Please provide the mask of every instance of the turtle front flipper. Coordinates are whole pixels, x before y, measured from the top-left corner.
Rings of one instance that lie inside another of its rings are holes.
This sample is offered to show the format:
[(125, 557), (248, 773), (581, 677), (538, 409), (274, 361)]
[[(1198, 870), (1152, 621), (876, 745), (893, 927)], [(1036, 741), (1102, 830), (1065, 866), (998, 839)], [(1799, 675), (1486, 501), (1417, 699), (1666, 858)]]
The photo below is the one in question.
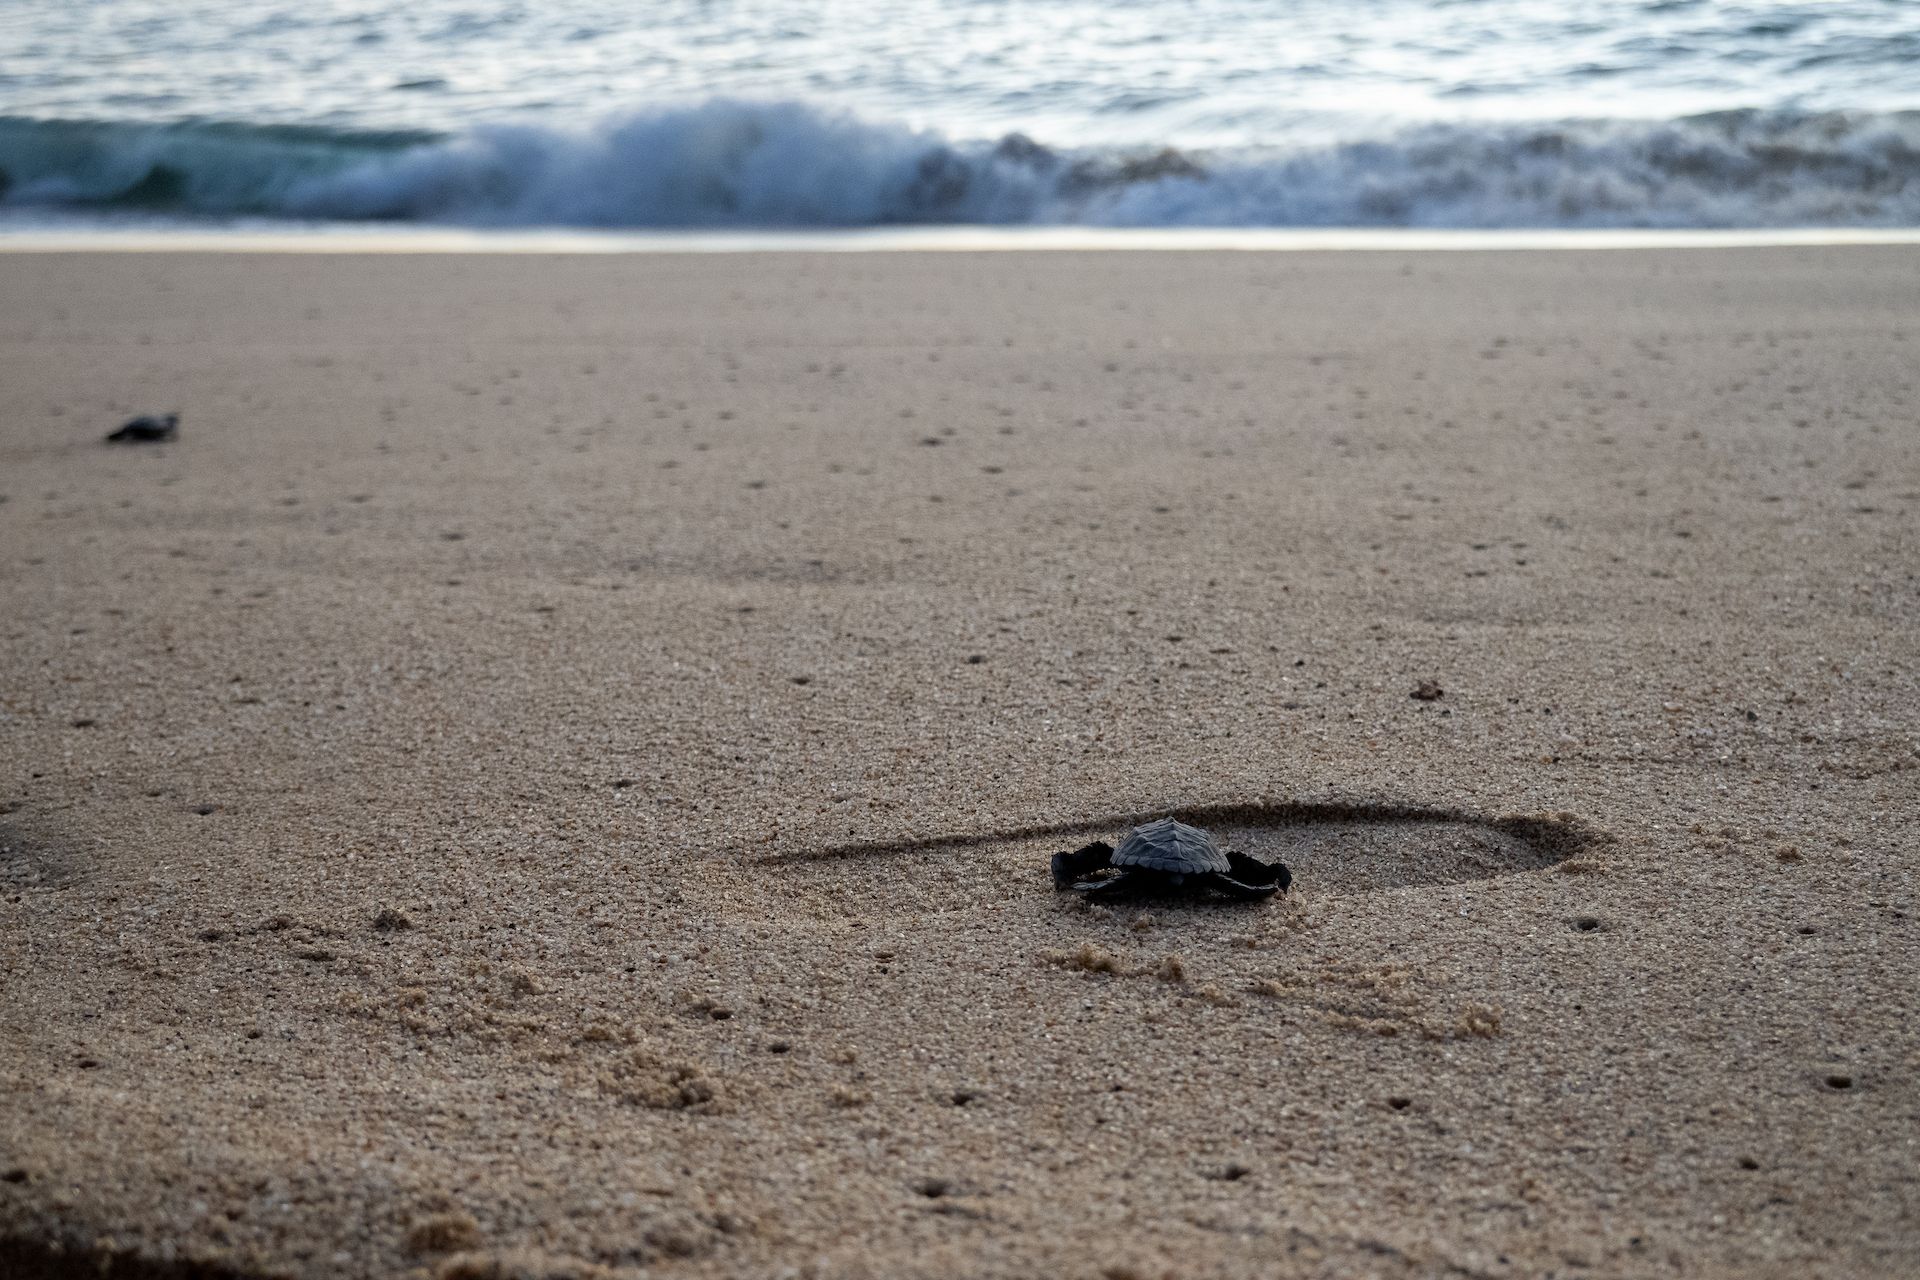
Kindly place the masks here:
[(1226, 895), (1248, 899), (1259, 899), (1284, 891), (1290, 886), (1292, 878), (1289, 868), (1279, 862), (1267, 864), (1235, 851), (1226, 851), (1230, 869), (1227, 873), (1216, 873), (1211, 880), (1211, 886)]
[(1058, 889), (1073, 889), (1075, 881), (1111, 865), (1113, 847), (1102, 841), (1097, 841), (1072, 852), (1056, 853), (1051, 860), (1051, 872)]
[(1072, 887), (1086, 901), (1101, 902), (1128, 900), (1168, 892), (1169, 881), (1137, 868), (1124, 868), (1117, 875), (1081, 881)]
[(1279, 883), (1251, 884), (1238, 880), (1224, 873), (1212, 873), (1202, 879), (1205, 886), (1225, 896), (1250, 901), (1265, 899), (1277, 893), (1280, 888)]

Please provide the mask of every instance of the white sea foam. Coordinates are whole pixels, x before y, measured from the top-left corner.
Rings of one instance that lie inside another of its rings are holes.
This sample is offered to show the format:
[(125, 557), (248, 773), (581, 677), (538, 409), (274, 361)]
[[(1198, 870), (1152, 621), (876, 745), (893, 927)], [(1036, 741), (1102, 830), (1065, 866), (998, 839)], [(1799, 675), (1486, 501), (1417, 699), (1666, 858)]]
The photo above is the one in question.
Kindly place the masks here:
[(134, 210), (180, 217), (382, 221), (487, 227), (810, 228), (959, 224), (1133, 227), (1880, 227), (1920, 225), (1920, 112), (1726, 112), (1664, 121), (1458, 122), (1394, 129), (1374, 137), (1313, 145), (1213, 149), (1048, 147), (1020, 135), (975, 141), (803, 104), (720, 101), (628, 113), (575, 129), (496, 124), (449, 136), (207, 124), (151, 125), (0, 119), (0, 203), (20, 210)]
[(299, 6), (12, 0), (0, 29), (0, 213), (70, 222), (136, 213), (215, 226), (241, 218), (474, 227), (781, 229), (901, 226), (1583, 228), (1920, 227), (1920, 85), (1914, 0), (1582, 0), (1058, 0), (1015, 6), (966, 0), (871, 0), (865, 3), (560, 0), (476, 7), (468, 0), (371, 0)]

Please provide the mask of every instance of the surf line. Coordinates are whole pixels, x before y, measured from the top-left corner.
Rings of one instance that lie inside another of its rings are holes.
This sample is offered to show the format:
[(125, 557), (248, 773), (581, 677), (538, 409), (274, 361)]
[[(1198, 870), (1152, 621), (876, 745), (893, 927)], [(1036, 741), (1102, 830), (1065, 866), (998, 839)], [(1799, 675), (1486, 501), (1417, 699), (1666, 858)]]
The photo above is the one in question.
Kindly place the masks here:
[(1920, 228), (1596, 229), (1442, 229), (981, 227), (969, 226), (790, 231), (615, 231), (552, 229), (479, 230), (451, 227), (378, 227), (327, 225), (286, 230), (171, 228), (0, 229), (0, 253), (178, 252), (182, 253), (435, 254), (651, 254), (1120, 251), (1324, 252), (1329, 251), (1534, 251), (1920, 245)]

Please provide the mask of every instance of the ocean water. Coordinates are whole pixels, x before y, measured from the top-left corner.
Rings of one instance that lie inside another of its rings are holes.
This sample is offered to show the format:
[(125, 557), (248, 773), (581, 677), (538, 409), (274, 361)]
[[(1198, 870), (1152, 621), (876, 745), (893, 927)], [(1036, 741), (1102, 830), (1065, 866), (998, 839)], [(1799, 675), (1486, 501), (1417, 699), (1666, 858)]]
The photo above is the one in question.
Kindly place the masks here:
[(0, 224), (346, 222), (508, 227), (771, 229), (937, 225), (1156, 227), (1920, 227), (1920, 0), (1711, 3), (1700, 0), (1048, 0), (820, 0), (545, 0), (511, 5), (462, 0), (310, 0), (298, 5), (201, 0), (10, 0), (0, 8)]

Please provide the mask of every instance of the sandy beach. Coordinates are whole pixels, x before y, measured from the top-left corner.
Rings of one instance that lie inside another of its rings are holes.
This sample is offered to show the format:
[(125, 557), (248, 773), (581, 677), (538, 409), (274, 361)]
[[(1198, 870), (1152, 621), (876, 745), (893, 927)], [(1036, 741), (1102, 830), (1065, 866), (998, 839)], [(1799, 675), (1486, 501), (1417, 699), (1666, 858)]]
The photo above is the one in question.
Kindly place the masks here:
[[(1327, 1277), (1898, 1277), (1920, 1272), (1920, 807), (1920, 248), (1813, 247), (1575, 253), (955, 253), (640, 255), (0, 254), (0, 1272), (17, 1277)], [(1087, 904), (1052, 888), (1046, 855), (1171, 812), (1293, 867), (1293, 891), (1267, 904)], [(134, 413), (180, 412), (177, 443), (108, 447), (101, 437)]]

